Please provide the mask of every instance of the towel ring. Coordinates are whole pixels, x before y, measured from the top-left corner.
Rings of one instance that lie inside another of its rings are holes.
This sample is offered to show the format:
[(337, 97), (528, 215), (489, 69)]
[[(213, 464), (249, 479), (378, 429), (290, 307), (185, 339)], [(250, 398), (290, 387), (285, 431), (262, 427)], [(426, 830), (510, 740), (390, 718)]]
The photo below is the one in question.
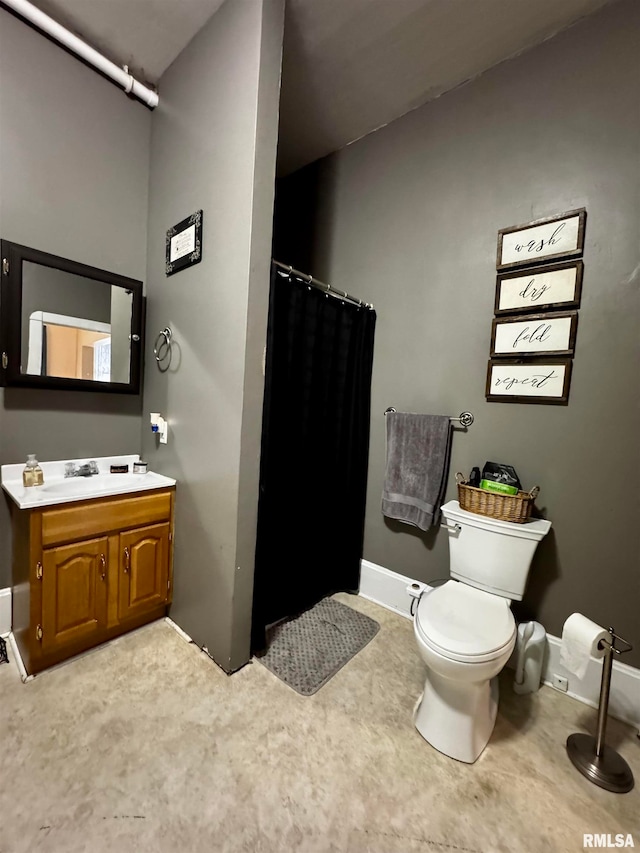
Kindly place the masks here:
[[(172, 331), (169, 327), (165, 327), (158, 335), (155, 341), (153, 351), (155, 359), (161, 369), (164, 362), (168, 360), (169, 364), (171, 360), (171, 351)], [(168, 363), (164, 369), (168, 368)]]

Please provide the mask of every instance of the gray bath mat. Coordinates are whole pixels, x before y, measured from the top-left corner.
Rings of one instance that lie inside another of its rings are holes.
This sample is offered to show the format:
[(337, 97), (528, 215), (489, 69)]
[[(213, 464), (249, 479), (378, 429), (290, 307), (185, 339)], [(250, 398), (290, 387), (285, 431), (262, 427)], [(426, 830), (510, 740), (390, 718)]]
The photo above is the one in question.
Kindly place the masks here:
[(306, 696), (314, 694), (379, 632), (379, 624), (369, 617), (335, 600), (328, 598), (321, 601), (309, 610), (295, 618), (272, 627), (267, 633), (268, 651), (257, 659), (274, 674), (299, 693)]

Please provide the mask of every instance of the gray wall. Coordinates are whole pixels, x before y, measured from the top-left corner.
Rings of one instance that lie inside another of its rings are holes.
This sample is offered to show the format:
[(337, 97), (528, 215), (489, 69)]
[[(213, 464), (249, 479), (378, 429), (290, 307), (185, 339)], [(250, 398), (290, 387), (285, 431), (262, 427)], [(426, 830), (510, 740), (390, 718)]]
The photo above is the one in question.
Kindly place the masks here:
[[(283, 15), (283, 0), (227, 0), (164, 74), (160, 82), (161, 98), (152, 123), (149, 223), (147, 346), (142, 443), (150, 468), (177, 478), (174, 600), (171, 617), (228, 672), (248, 661), (258, 487), (257, 482), (263, 384), (261, 358), (265, 341)], [(166, 278), (164, 268), (166, 230), (199, 208), (204, 210), (203, 259), (199, 264)], [(158, 371), (151, 350), (156, 333), (168, 324), (173, 332), (173, 362), (165, 374)], [(169, 421), (169, 444), (157, 445), (147, 424), (149, 411), (160, 411)]]
[[(384, 464), (384, 409), (392, 404), (401, 410), (453, 414), (469, 409), (477, 419), (467, 433), (456, 432), (447, 498), (456, 498), (453, 474), (491, 460), (514, 464), (524, 484), (542, 486), (538, 504), (554, 527), (538, 550), (520, 617), (535, 616), (556, 636), (570, 613), (576, 610), (605, 625), (612, 624), (636, 646), (625, 662), (640, 665), (638, 477), (638, 357), (640, 241), (640, 113), (638, 109), (640, 4), (627, 0), (610, 6), (565, 32), (283, 182), (278, 191), (277, 257), (376, 304), (378, 315), (373, 381), (371, 454), (364, 558), (424, 581), (448, 575), (448, 547), (444, 531), (425, 535), (405, 525), (385, 521), (379, 512)], [(497, 229), (583, 206), (587, 208), (584, 285), (569, 406), (487, 404), (484, 393), (494, 296)], [(306, 222), (307, 232), (301, 240), (300, 222)]]
[[(0, 233), (3, 238), (141, 280), (145, 274), (150, 112), (74, 58), (0, 8)], [(137, 452), (140, 444), (140, 398), (88, 393), (0, 389), (0, 463), (19, 462), (33, 451), (43, 460)], [(0, 498), (0, 589), (10, 583), (10, 540), (8, 506), (4, 497)]]

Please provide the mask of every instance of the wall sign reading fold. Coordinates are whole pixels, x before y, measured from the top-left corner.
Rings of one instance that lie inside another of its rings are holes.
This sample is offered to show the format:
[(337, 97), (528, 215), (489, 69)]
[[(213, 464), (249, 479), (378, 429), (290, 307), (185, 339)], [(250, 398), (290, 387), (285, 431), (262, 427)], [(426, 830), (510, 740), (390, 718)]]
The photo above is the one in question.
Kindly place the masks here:
[(583, 262), (578, 260), (500, 274), (496, 278), (495, 314), (499, 315), (556, 309), (579, 308), (583, 275)]
[(494, 319), (492, 323), (491, 346), (490, 356), (541, 355), (574, 355), (578, 315), (577, 311), (556, 314), (540, 314)]
[(532, 403), (540, 403), (564, 405), (568, 403), (571, 369), (572, 363), (570, 359), (540, 359), (524, 362), (518, 361), (490, 360), (488, 364), (486, 388), (486, 399), (490, 402)]
[(521, 266), (527, 266), (544, 261), (579, 256), (583, 253), (586, 216), (586, 209), (580, 208), (560, 215), (538, 220), (518, 226), (513, 226), (499, 230), (498, 235), (497, 266), (498, 270)]

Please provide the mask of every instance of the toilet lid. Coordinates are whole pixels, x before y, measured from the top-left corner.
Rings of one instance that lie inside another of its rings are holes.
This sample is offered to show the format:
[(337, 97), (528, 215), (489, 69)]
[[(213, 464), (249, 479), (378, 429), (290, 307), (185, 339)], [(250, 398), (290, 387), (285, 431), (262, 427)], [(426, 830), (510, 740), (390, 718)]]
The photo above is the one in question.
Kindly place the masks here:
[(509, 644), (514, 635), (515, 622), (507, 600), (456, 581), (449, 581), (443, 585), (425, 592), (420, 599), (416, 614), (416, 625), (427, 641), (440, 648), (444, 653), (471, 659), (497, 652)]

